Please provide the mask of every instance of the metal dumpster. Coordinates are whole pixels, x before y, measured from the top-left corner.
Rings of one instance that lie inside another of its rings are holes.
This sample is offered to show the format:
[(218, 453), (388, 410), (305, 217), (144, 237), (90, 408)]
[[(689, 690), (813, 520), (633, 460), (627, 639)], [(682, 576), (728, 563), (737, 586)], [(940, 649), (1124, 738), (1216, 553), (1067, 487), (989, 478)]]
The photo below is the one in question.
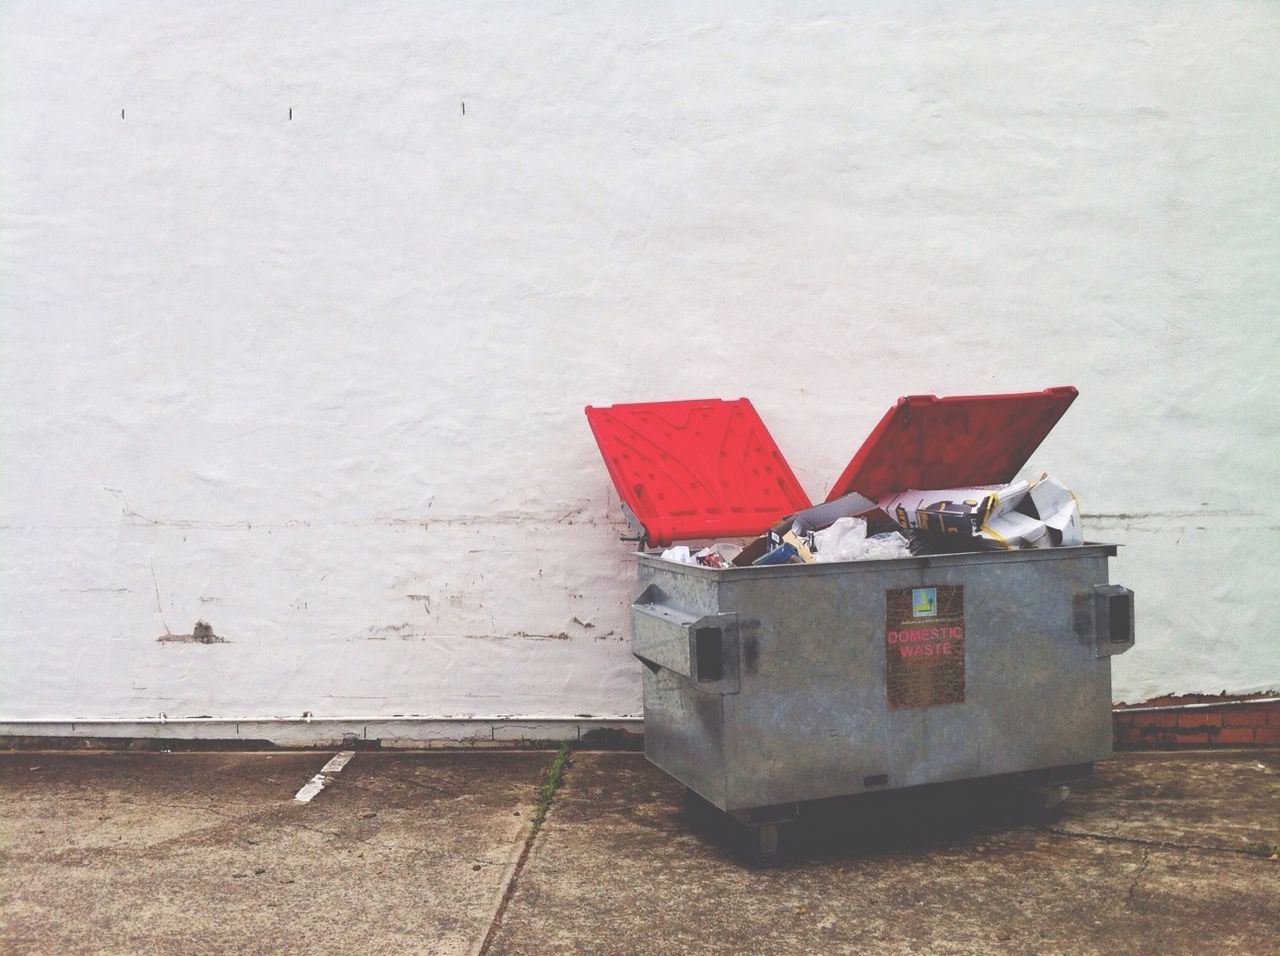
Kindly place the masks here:
[[(633, 605), (632, 652), (642, 662), (646, 757), (710, 803), (742, 821), (749, 857), (764, 864), (777, 858), (785, 828), (808, 800), (1018, 773), (1046, 786), (1081, 777), (1112, 751), (1110, 658), (1133, 645), (1133, 593), (1108, 583), (1108, 562), (1116, 546), (1091, 542), (1079, 547), (938, 554), (884, 560), (721, 569), (673, 563), (652, 549), (639, 553), (639, 593)], [(744, 534), (807, 505), (807, 499), (749, 402), (675, 402), (587, 410), (628, 517), (651, 543)], [(1076, 395), (1061, 389), (1023, 395), (901, 399), (850, 463), (831, 498), (862, 482), (872, 495), (892, 486), (924, 488), (1009, 481)]]

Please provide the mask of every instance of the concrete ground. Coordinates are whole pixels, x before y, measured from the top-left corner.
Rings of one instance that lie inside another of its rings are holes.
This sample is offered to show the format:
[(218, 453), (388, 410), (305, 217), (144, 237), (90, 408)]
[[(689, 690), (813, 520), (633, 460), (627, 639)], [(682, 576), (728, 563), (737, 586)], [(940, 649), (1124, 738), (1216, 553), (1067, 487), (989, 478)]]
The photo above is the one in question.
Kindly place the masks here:
[(777, 870), (751, 871), (736, 861), (729, 830), (682, 809), (682, 788), (632, 752), (579, 752), (572, 755), (543, 826), (530, 842), (537, 790), (554, 755), (546, 752), (358, 752), (308, 804), (294, 796), (333, 754), (291, 753), (9, 752), (0, 756), (0, 950), (6, 953), (773, 953), (1280, 953), (1280, 750), (1120, 754), (1074, 791), (1060, 822), (1036, 823), (1001, 788), (965, 785), (818, 806), (804, 818), (791, 861)]

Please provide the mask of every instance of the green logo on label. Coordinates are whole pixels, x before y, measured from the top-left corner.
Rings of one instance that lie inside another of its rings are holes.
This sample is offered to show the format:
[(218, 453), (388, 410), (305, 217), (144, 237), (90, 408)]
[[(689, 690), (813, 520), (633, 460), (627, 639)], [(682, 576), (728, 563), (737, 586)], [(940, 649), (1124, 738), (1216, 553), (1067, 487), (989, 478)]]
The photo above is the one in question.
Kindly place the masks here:
[(937, 616), (937, 588), (914, 588), (912, 592), (912, 617), (932, 617)]

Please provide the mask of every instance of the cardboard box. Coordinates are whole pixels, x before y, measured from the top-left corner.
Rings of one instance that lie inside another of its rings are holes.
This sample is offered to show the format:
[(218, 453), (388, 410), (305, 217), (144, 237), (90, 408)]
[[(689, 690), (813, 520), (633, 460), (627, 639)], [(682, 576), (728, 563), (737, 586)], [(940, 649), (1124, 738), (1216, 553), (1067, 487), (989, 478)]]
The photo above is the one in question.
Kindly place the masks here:
[(1078, 505), (1074, 495), (1057, 479), (1045, 474), (1033, 482), (1021, 481), (1000, 485), (928, 490), (913, 489), (884, 496), (876, 500), (877, 506), (903, 529), (936, 536), (954, 537), (957, 543), (967, 540), (983, 547), (998, 549), (1035, 548), (1078, 545), (1083, 543)]

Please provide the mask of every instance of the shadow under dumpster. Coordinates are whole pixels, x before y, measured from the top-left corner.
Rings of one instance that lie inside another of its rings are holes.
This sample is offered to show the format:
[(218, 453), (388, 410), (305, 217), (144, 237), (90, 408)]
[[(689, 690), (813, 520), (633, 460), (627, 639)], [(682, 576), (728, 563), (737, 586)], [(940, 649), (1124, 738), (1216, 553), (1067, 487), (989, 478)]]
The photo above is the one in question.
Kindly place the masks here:
[[(900, 790), (829, 799), (803, 804), (786, 829), (784, 857), (797, 862), (890, 856), (903, 851), (915, 852), (958, 842), (972, 837), (1057, 822), (1069, 811), (1070, 798), (1046, 809), (1043, 794), (1017, 779), (989, 779), (928, 785)], [(680, 820), (692, 834), (749, 862), (756, 862), (744, 846), (744, 826), (691, 791), (685, 791), (679, 812)]]

